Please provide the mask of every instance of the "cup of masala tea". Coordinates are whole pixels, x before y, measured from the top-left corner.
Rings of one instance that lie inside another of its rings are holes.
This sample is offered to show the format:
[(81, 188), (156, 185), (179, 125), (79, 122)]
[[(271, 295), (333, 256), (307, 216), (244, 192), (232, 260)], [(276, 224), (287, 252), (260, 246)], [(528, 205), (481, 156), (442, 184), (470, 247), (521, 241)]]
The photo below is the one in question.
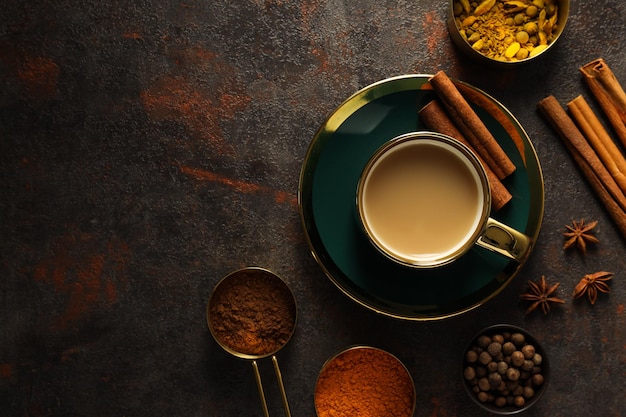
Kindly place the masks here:
[(364, 416), (379, 417), (410, 417), (414, 413), (416, 401), (416, 394), (413, 380), (408, 370), (397, 357), (383, 350), (367, 346), (354, 346), (346, 349), (329, 359), (323, 366), (316, 383), (314, 398), (317, 417), (360, 417)]
[(491, 217), (491, 193), (486, 172), (481, 162), (471, 149), (459, 141), (449, 136), (433, 132), (411, 132), (399, 136), (383, 144), (373, 155), (364, 168), (358, 183), (356, 207), (362, 229), (373, 246), (386, 257), (399, 264), (416, 268), (434, 268), (454, 262), (476, 245), (520, 262), (528, 256), (532, 243), (531, 238)]
[(563, 33), (569, 14), (570, 0), (544, 0), (522, 1), (488, 0), (473, 1), (465, 0), (449, 0), (447, 26), (451, 37), (456, 46), (471, 59), (480, 64), (485, 64), (496, 69), (514, 69), (520, 65), (534, 61), (543, 56), (554, 46)]

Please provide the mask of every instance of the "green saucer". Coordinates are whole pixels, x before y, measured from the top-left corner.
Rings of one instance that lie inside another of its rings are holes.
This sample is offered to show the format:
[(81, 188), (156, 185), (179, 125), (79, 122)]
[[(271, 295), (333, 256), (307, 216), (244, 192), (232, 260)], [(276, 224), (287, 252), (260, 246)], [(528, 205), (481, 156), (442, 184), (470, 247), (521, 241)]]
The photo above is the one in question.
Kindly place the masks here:
[[(436, 96), (427, 83), (431, 75), (406, 75), (377, 82), (357, 92), (338, 107), (319, 129), (310, 145), (301, 171), (298, 197), (301, 217), (306, 237), (313, 255), (328, 277), (344, 294), (365, 307), (385, 315), (412, 320), (435, 320), (457, 315), (479, 306), (499, 293), (524, 265), (478, 247), (473, 248), (453, 264), (431, 270), (415, 269), (394, 263), (378, 252), (369, 242), (360, 228), (356, 210), (356, 189), (361, 172), (374, 151), (385, 142), (401, 134), (414, 131), (427, 130), (419, 119), (418, 110)], [(462, 82), (454, 81), (461, 87), (469, 89), (497, 107), (500, 120), (504, 120), (516, 131), (517, 143), (493, 115), (475, 103), (471, 105), (518, 168), (503, 182), (514, 198), (503, 208), (492, 214), (494, 218), (524, 232), (535, 241), (539, 233), (544, 209), (544, 188), (541, 168), (534, 148), (526, 133), (510, 112), (494, 99), (483, 92)]]

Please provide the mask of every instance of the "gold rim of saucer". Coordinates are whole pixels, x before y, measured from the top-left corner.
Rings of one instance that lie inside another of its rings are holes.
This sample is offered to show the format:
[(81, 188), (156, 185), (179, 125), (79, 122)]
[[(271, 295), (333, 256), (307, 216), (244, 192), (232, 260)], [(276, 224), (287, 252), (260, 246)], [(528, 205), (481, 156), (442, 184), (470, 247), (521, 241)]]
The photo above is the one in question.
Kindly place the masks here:
[[(345, 172), (344, 165), (355, 165), (354, 156), (366, 148), (371, 138), (363, 134), (356, 135), (352, 146), (339, 153), (333, 144), (347, 139), (346, 135), (340, 136), (344, 127), (365, 111), (375, 117), (390, 117), (379, 114), (388, 107), (380, 108), (373, 103), (381, 100), (388, 106), (397, 106), (401, 113), (414, 115), (416, 110), (413, 98), (430, 100), (434, 95), (428, 83), (429, 74), (407, 74), (381, 80), (363, 88), (350, 96), (335, 109), (322, 124), (314, 136), (306, 152), (299, 178), (298, 197), (299, 210), (306, 241), (312, 255), (328, 279), (347, 297), (362, 306), (377, 313), (399, 319), (415, 321), (435, 321), (466, 313), (485, 303), (500, 293), (517, 274), (526, 261), (514, 266), (512, 261), (503, 266), (473, 267), (460, 273), (463, 277), (483, 276), (490, 283), (478, 290), (472, 289), (460, 294), (451, 294), (448, 287), (440, 289), (446, 296), (445, 300), (426, 300), (418, 296), (426, 293), (419, 287), (424, 277), (420, 270), (412, 269), (410, 281), (418, 288), (401, 286), (396, 289), (388, 288), (394, 298), (382, 297), (360, 283), (376, 280), (377, 276), (390, 273), (361, 267), (362, 261), (353, 255), (359, 251), (358, 244), (341, 227), (348, 221), (358, 221), (345, 213), (317, 213), (321, 203), (319, 192), (324, 196), (342, 191), (354, 194), (357, 180), (348, 192), (336, 179)], [(485, 103), (493, 107), (494, 111), (488, 119), (489, 127), (496, 122), (502, 130), (506, 124), (512, 133), (501, 132), (509, 140), (518, 145), (518, 149), (508, 152), (519, 152), (518, 166), (523, 168), (524, 176), (520, 180), (528, 190), (517, 196), (512, 207), (522, 224), (521, 230), (535, 241), (539, 234), (544, 212), (544, 189), (543, 176), (536, 151), (526, 132), (517, 119), (498, 101), (483, 91), (462, 81), (453, 80), (458, 87), (471, 92), (475, 96), (471, 101), (473, 105), (480, 107)], [(407, 96), (411, 97), (411, 103), (397, 103)], [(318, 182), (319, 174), (333, 179)], [(406, 123), (406, 119), (399, 119), (392, 115), (394, 122)], [(442, 276), (443, 282), (449, 283), (448, 277)], [(349, 206), (354, 207), (353, 196)], [(330, 160), (334, 165), (326, 164)], [(413, 128), (404, 132), (417, 130)]]

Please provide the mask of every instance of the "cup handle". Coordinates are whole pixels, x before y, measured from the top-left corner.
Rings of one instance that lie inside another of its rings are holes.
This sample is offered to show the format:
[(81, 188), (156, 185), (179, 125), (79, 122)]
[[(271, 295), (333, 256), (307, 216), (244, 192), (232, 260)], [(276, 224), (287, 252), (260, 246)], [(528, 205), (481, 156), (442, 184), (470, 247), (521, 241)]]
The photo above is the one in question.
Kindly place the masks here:
[(521, 263), (526, 257), (532, 244), (532, 239), (524, 234), (506, 225), (488, 217), (484, 231), (476, 242), (477, 245), (502, 255)]

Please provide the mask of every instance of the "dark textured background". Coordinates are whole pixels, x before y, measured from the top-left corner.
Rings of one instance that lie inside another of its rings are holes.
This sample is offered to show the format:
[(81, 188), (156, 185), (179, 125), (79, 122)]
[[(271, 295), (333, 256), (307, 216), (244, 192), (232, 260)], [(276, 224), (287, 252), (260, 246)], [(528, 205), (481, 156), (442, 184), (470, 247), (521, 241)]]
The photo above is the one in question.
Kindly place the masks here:
[[(452, 45), (445, 25), (447, 1), (206, 0), (172, 1), (3, 0), (0, 10), (0, 416), (250, 416), (262, 414), (250, 363), (229, 356), (210, 337), (203, 312), (212, 287), (228, 272), (250, 264), (272, 268), (290, 284), (299, 305), (298, 327), (292, 341), (278, 354), (294, 416), (314, 417), (313, 388), (322, 363), (332, 354), (349, 345), (364, 343), (387, 349), (405, 362), (417, 384), (417, 416), (443, 417), (484, 415), (463, 393), (459, 376), (460, 355), (467, 339), (485, 325), (506, 321), (526, 328), (544, 343), (552, 358), (553, 374), (547, 394), (528, 416), (622, 416), (626, 414), (626, 312), (626, 246), (559, 141), (535, 110), (538, 101), (551, 93), (564, 103), (580, 94), (590, 97), (577, 68), (595, 58), (605, 58), (622, 84), (626, 85), (626, 3), (618, 0), (572, 1), (568, 28), (552, 52), (542, 60), (510, 72), (491, 71), (468, 62)], [(353, 92), (380, 79), (407, 73), (433, 73), (441, 69), (494, 95), (519, 119), (536, 146), (545, 176), (545, 217), (540, 237), (531, 259), (514, 281), (496, 298), (465, 315), (439, 322), (415, 323), (380, 317), (347, 299), (326, 278), (309, 253), (299, 219), (297, 203), (298, 174), (309, 143), (326, 116)], [(542, 275), (562, 283), (557, 293), (568, 301), (545, 317), (540, 313), (526, 316), (518, 295)], [(577, 218), (598, 219), (597, 237), (602, 241), (585, 256), (562, 250), (564, 225)], [(570, 294), (581, 275), (599, 270), (616, 272), (610, 295), (601, 295), (596, 306), (570, 301)], [(270, 364), (261, 363), (272, 415), (283, 415)]]

